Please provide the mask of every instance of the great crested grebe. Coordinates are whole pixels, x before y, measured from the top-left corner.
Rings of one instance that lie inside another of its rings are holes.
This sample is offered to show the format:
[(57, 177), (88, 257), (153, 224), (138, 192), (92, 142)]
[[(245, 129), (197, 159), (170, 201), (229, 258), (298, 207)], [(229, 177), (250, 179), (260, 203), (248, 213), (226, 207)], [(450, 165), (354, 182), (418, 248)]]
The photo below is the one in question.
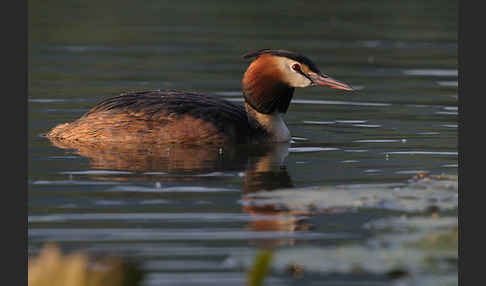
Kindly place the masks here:
[(182, 91), (146, 91), (126, 93), (102, 101), (74, 122), (58, 125), (46, 134), (49, 139), (67, 144), (140, 143), (157, 144), (171, 143), (184, 144), (205, 144), (287, 142), (291, 139), (290, 132), (279, 114), (287, 112), (295, 87), (324, 86), (345, 90), (353, 90), (350, 86), (322, 74), (314, 63), (305, 56), (286, 50), (264, 49), (243, 55), (243, 59), (254, 59), (246, 71), (242, 81), (242, 89), (245, 102), (243, 107), (218, 97)]

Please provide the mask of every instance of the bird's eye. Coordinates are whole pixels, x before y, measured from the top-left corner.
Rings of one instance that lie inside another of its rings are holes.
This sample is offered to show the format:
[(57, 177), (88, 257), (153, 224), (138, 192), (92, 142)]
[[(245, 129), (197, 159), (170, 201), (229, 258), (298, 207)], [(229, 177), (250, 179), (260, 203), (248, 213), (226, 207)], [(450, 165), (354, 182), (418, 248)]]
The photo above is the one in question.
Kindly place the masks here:
[(300, 65), (298, 64), (293, 64), (292, 67), (292, 69), (296, 71), (300, 71), (301, 69)]

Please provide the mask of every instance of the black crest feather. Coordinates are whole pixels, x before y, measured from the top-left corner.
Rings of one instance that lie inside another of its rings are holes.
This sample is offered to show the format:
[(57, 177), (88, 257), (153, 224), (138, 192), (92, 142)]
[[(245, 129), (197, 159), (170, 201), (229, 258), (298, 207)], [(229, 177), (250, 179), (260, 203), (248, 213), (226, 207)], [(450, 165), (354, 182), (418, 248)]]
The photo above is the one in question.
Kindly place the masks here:
[(285, 57), (291, 59), (303, 64), (307, 65), (313, 72), (320, 73), (320, 72), (317, 66), (308, 58), (307, 57), (297, 53), (291, 51), (279, 49), (278, 50), (272, 49), (260, 49), (260, 50), (243, 54), (242, 58), (246, 60), (250, 59), (257, 58), (261, 55), (265, 54), (269, 54), (271, 55)]

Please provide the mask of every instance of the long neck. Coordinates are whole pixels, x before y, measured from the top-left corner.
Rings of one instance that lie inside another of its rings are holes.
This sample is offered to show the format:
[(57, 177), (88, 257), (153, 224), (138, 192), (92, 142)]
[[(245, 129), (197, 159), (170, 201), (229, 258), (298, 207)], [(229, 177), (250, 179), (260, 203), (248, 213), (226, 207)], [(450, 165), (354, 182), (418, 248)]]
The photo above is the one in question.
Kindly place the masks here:
[(258, 130), (263, 140), (258, 139), (257, 141), (276, 142), (289, 142), (291, 138), (290, 133), (281, 115), (278, 111), (268, 114), (261, 113), (257, 111), (250, 105), (246, 101), (245, 106), (248, 116), (249, 123), (253, 130)]
[(278, 142), (288, 142), (290, 139), (290, 133), (281, 116), (281, 113), (285, 113), (288, 108), (294, 92), (294, 88), (281, 81), (282, 76), (279, 67), (272, 58), (262, 56), (253, 62), (246, 71), (242, 81), (242, 86), (246, 109), (249, 119), (250, 126), (255, 130), (262, 129), (266, 135), (267, 141)]

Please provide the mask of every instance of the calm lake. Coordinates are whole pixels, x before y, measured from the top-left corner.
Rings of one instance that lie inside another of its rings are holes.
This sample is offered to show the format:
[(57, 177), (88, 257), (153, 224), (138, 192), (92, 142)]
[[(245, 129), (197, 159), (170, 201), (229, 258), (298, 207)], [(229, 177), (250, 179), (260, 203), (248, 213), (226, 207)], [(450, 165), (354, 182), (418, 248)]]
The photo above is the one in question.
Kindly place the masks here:
[[(28, 110), (29, 161), (28, 178), (28, 253), (35, 256), (45, 242), (56, 242), (66, 253), (80, 249), (95, 254), (116, 253), (139, 263), (148, 272), (143, 285), (245, 285), (248, 271), (259, 249), (274, 249), (274, 261), (265, 285), (399, 285), (457, 285), (457, 247), (429, 247), (430, 237), (457, 230), (458, 106), (457, 1), (147, 1), (55, 1), (29, 1)], [(306, 55), (326, 74), (357, 89), (352, 92), (313, 87), (296, 90), (285, 120), (292, 135), (292, 143), (271, 146), (205, 147), (152, 146), (144, 148), (115, 147), (109, 150), (59, 148), (41, 135), (56, 125), (75, 120), (101, 100), (124, 92), (154, 89), (177, 89), (212, 94), (242, 104), (241, 77), (249, 64), (240, 55), (262, 48), (287, 49)], [(440, 175), (447, 179), (422, 181), (413, 178), (418, 174), (426, 178)], [(399, 279), (389, 275), (398, 269), (408, 273)], [(296, 264), (304, 270), (298, 275), (289, 270)]]

